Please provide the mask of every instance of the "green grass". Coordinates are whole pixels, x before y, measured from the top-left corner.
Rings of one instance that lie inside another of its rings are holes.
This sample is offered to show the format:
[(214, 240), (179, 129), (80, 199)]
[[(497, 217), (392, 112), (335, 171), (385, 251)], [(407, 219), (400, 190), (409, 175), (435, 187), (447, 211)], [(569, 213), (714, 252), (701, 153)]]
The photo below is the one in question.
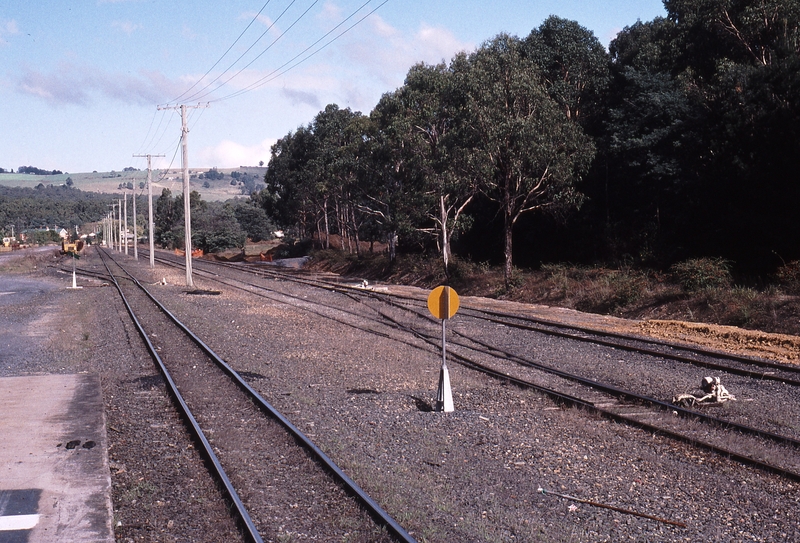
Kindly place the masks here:
[[(147, 176), (146, 168), (138, 171), (93, 172), (66, 173), (57, 175), (37, 175), (0, 173), (0, 185), (11, 187), (34, 188), (40, 184), (49, 185), (65, 185), (68, 178), (72, 179), (74, 188), (87, 192), (94, 192), (110, 194), (120, 194), (119, 184), (132, 182), (138, 191), (139, 183), (145, 183)], [(239, 171), (262, 177), (266, 168), (249, 167), (247, 168), (231, 168), (218, 170), (226, 174), (226, 178), (219, 180), (210, 180), (208, 189), (202, 186), (207, 180), (194, 178), (190, 180), (190, 189), (199, 192), (205, 201), (223, 201), (241, 195), (239, 187), (230, 185), (231, 179), (228, 174), (233, 171)], [(163, 187), (170, 189), (173, 195), (182, 191), (182, 174), (179, 168), (173, 167), (163, 180), (158, 180), (158, 174), (154, 170), (154, 196), (159, 196)], [(209, 168), (190, 168), (190, 174), (195, 175), (208, 171)]]

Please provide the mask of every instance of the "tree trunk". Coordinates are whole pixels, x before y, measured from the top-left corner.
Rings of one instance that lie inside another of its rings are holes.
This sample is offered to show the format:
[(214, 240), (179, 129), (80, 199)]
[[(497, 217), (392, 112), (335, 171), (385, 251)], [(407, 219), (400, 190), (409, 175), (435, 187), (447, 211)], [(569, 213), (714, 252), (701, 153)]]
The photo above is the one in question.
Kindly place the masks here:
[(328, 214), (328, 200), (326, 197), (323, 202), (324, 206), (323, 212), (324, 216), (325, 236), (324, 247), (326, 250), (330, 248), (330, 232)]
[(515, 220), (513, 213), (512, 198), (508, 191), (509, 181), (507, 180), (505, 186), (505, 193), (503, 205), (504, 219), (504, 282), (506, 291), (509, 291), (511, 287), (513, 266), (513, 228)]
[(359, 229), (356, 220), (356, 214), (354, 206), (348, 206), (349, 212), (349, 223), (352, 230), (352, 237), (354, 238), (356, 254), (359, 259), (361, 259), (361, 253), (360, 240)]
[(388, 236), (388, 245), (389, 251), (390, 263), (394, 263), (396, 259), (396, 251), (397, 241), (398, 237), (396, 231), (391, 231)]
[(504, 270), (504, 282), (506, 291), (509, 291), (511, 287), (513, 265), (512, 254), (512, 241), (513, 225), (509, 217), (506, 217), (504, 228), (504, 255), (505, 259)]
[(444, 271), (447, 280), (449, 280), (449, 268), (450, 246), (449, 239), (450, 235), (447, 226), (447, 211), (445, 205), (445, 199), (444, 195), (440, 195), (440, 223), (442, 243), (442, 252)]
[(335, 205), (336, 220), (337, 222), (340, 239), (340, 248), (343, 252), (345, 249), (345, 234), (342, 221), (342, 214), (340, 206), (338, 199), (337, 198)]
[(353, 234), (351, 230), (350, 223), (350, 219), (351, 213), (349, 204), (344, 207), (343, 223), (345, 230), (347, 234), (348, 248), (348, 252), (351, 256), (354, 252), (353, 247)]

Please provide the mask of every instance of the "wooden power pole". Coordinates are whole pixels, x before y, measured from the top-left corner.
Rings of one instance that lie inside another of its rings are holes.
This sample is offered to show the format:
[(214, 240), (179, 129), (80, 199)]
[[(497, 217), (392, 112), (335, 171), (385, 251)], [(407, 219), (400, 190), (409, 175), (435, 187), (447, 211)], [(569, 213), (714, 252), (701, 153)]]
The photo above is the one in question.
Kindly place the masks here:
[(127, 200), (127, 196), (126, 189), (123, 189), (123, 195), (124, 203), (123, 207), (124, 219), (123, 225), (124, 245), (124, 250), (126, 257), (129, 253), (128, 246), (128, 223)]
[(154, 231), (153, 208), (152, 180), (151, 177), (151, 159), (153, 156), (158, 157), (165, 157), (165, 155), (152, 155), (149, 154), (145, 155), (132, 155), (135, 157), (147, 157), (148, 164), (147, 171), (148, 200), (148, 215), (149, 237), (149, 255), (150, 267), (154, 269)]
[(132, 198), (133, 207), (132, 214), (132, 221), (134, 233), (133, 243), (134, 255), (134, 259), (138, 261), (138, 233), (137, 224), (136, 195), (136, 186), (134, 182)]
[(118, 240), (119, 244), (118, 248), (121, 253), (123, 249), (122, 247), (123, 233), (122, 228), (123, 230), (123, 226), (122, 215), (123, 211), (122, 200), (118, 198), (118, 223), (119, 235)]
[(184, 105), (168, 107), (158, 107), (159, 110), (166, 109), (179, 109), (181, 113), (182, 125), (182, 158), (183, 180), (184, 205), (185, 223), (185, 249), (186, 287), (193, 287), (192, 270), (191, 220), (190, 201), (189, 175), (188, 168), (188, 148), (187, 137), (189, 133), (186, 112), (187, 108), (204, 108), (209, 107), (209, 104), (199, 104), (195, 106), (188, 106)]

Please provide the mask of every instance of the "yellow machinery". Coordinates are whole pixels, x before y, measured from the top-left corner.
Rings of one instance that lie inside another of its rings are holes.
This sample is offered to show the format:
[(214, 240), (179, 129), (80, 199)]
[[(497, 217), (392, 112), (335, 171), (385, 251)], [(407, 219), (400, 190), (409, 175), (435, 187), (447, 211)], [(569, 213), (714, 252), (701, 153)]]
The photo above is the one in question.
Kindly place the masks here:
[(2, 245), (0, 245), (0, 252), (7, 252), (11, 251), (15, 249), (19, 249), (19, 244), (15, 237), (2, 237)]
[(61, 253), (64, 254), (73, 253), (71, 254), (76, 254), (82, 250), (84, 243), (83, 241), (69, 242), (65, 239), (62, 242), (62, 246)]

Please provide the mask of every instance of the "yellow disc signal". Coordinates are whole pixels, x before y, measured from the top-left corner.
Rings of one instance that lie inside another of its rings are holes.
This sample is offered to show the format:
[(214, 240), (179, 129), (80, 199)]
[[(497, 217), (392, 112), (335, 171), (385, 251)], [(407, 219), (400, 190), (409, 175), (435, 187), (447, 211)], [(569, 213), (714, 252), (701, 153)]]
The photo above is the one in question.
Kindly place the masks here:
[(458, 310), (460, 301), (458, 295), (455, 290), (447, 286), (438, 286), (430, 294), (427, 301), (428, 307), (432, 315), (439, 319), (448, 319), (454, 316)]

